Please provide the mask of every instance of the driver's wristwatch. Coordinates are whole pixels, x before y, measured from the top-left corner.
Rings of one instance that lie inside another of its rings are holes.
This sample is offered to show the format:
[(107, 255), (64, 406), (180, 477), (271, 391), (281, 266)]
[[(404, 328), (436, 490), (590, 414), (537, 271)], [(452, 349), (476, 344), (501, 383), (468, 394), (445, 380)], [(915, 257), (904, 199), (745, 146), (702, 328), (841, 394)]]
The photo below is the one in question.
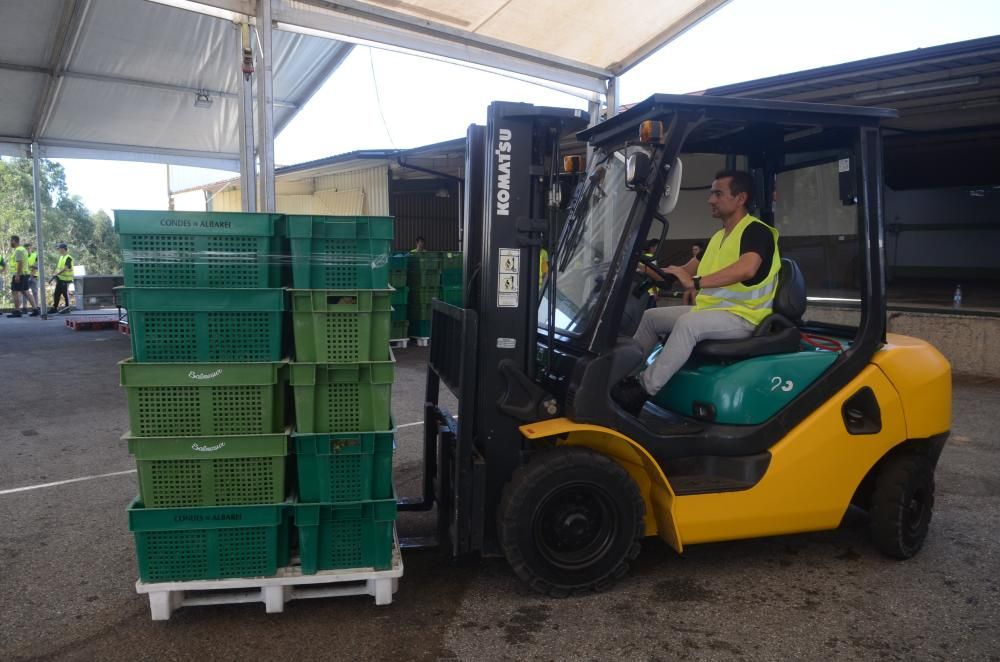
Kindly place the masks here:
[(695, 290), (700, 290), (701, 288), (701, 276), (694, 276), (692, 280), (693, 280), (693, 286)]

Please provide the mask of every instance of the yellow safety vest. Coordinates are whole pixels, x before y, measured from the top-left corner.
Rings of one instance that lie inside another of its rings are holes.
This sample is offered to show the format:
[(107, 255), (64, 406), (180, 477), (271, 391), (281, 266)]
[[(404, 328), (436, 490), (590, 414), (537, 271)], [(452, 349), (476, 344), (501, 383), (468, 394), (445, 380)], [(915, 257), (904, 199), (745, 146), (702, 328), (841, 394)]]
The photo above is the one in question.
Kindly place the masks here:
[(66, 267), (67, 260), (72, 260), (71, 256), (68, 254), (60, 256), (57, 266), (57, 278), (61, 281), (72, 282), (74, 279), (71, 267), (67, 273), (58, 273)]
[(18, 258), (19, 253), (21, 256), (22, 270), (21, 275), (25, 276), (29, 274), (27, 251), (23, 247), (19, 246), (13, 250), (10, 258), (8, 261), (8, 272), (11, 277), (18, 274), (17, 268)]
[(539, 286), (541, 287), (549, 270), (549, 256), (546, 249), (542, 248), (539, 255)]
[(37, 261), (38, 257), (37, 252), (33, 252), (28, 255), (27, 259), (27, 263), (30, 275), (37, 276), (38, 272), (37, 265)]
[(772, 306), (780, 264), (780, 258), (777, 247), (778, 231), (758, 219), (748, 214), (737, 224), (728, 237), (724, 237), (724, 230), (719, 230), (711, 239), (698, 266), (697, 275), (702, 276), (714, 273), (739, 261), (742, 234), (751, 223), (759, 223), (770, 231), (775, 241), (775, 248), (768, 276), (760, 283), (749, 287), (739, 282), (724, 287), (712, 288), (703, 288), (697, 295), (694, 311), (721, 310), (740, 316), (756, 326), (772, 312)]

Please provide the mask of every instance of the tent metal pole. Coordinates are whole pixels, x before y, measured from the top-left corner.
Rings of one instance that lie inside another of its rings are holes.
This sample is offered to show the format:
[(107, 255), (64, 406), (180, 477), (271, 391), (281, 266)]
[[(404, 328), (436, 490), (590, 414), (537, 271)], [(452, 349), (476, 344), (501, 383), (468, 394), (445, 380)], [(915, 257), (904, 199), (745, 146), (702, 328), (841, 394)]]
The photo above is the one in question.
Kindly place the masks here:
[(620, 103), (620, 79), (617, 75), (608, 79), (607, 84), (607, 118), (611, 118), (619, 113)]
[(256, 28), (259, 36), (259, 50), (256, 70), (258, 98), (258, 154), (260, 166), (260, 197), (259, 212), (272, 213), (276, 211), (274, 160), (274, 140), (272, 58), (272, 40), (273, 32), (271, 0), (258, 0)]
[(35, 235), (36, 248), (38, 255), (37, 263), (38, 273), (38, 293), (36, 302), (40, 309), (42, 318), (47, 319), (46, 286), (46, 276), (44, 264), (44, 241), (42, 227), (41, 196), (39, 149), (37, 142), (33, 142), (31, 148), (34, 209)]
[(256, 212), (257, 208), (253, 107), (252, 80), (253, 66), (252, 45), (249, 24), (240, 24), (240, 65), (238, 118), (239, 130), (240, 166), (241, 208), (243, 212)]

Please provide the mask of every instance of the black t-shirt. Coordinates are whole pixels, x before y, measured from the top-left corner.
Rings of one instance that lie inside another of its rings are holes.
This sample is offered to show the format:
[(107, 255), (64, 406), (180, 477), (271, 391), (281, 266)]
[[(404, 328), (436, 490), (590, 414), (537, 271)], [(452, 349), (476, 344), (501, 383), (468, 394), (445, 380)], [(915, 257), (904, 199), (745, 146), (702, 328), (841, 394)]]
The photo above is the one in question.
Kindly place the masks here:
[(741, 238), (740, 255), (750, 252), (758, 254), (761, 258), (762, 262), (753, 278), (742, 282), (743, 286), (751, 286), (761, 283), (768, 275), (774, 257), (775, 245), (774, 237), (770, 230), (761, 223), (753, 222), (744, 231)]

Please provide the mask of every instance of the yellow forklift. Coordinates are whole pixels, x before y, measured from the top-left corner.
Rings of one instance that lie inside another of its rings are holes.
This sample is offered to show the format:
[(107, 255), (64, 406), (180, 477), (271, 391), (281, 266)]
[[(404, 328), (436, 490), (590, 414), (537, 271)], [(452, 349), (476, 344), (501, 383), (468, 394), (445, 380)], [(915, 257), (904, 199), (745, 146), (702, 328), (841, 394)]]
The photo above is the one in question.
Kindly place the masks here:
[[(924, 341), (886, 333), (880, 120), (895, 114), (881, 109), (697, 96), (656, 95), (593, 127), (581, 111), (495, 101), (489, 108), (487, 126), (471, 126), (467, 138), (464, 225), (465, 293), (461, 307), (435, 301), (426, 388), (423, 495), (400, 503), (401, 510), (437, 510), (439, 542), (452, 554), (504, 555), (518, 575), (536, 590), (556, 597), (603, 589), (624, 575), (646, 536), (658, 536), (680, 554), (687, 545), (837, 528), (851, 505), (869, 512), (872, 543), (886, 555), (904, 560), (918, 552), (927, 534), (933, 505), (935, 467), (950, 429), (951, 379), (948, 361)], [(834, 214), (855, 228), (840, 241), (857, 239), (843, 265), (859, 288), (860, 322), (856, 327), (808, 322), (803, 274), (793, 260), (783, 259), (772, 313), (747, 340), (701, 342), (684, 368), (635, 417), (624, 410), (609, 395), (613, 386), (651, 361), (632, 337), (647, 305), (652, 272), (669, 279), (642, 250), (649, 237), (670, 240), (670, 219), (685, 196), (707, 197), (703, 182), (683, 178), (684, 164), (707, 158), (752, 172), (761, 206), (754, 215), (775, 225), (776, 182), (799, 167), (821, 166), (832, 175), (837, 195), (818, 197), (807, 207), (815, 214)], [(444, 410), (438, 402), (442, 384), (458, 398), (457, 413)], [(589, 155), (563, 158), (574, 133)], [(539, 288), (539, 252), (549, 253), (549, 273)]]

